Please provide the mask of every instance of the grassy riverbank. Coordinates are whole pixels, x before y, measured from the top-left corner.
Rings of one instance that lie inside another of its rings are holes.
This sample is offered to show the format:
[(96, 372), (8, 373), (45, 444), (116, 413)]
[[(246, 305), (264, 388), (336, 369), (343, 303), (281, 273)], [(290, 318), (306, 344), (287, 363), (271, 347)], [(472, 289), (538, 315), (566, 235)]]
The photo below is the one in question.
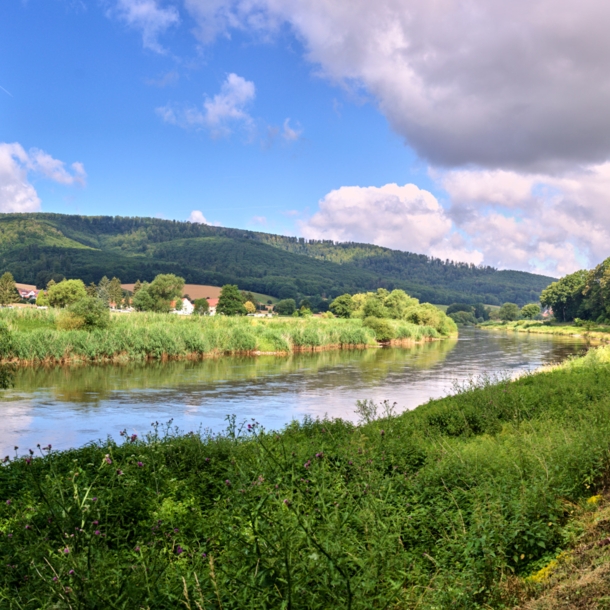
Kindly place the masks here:
[[(265, 319), (243, 317), (205, 316), (183, 316), (147, 313), (117, 314), (112, 316), (109, 328), (102, 330), (57, 330), (56, 323), (57, 313), (53, 310), (0, 310), (0, 323), (4, 321), (6, 330), (1, 336), (0, 351), (3, 360), (25, 363), (45, 362), (52, 363), (83, 361), (136, 360), (217, 356), (225, 354), (287, 353), (298, 351), (373, 347), (377, 345), (375, 333), (358, 319), (286, 318)], [(396, 340), (417, 342), (441, 337), (434, 328), (401, 321), (388, 320)]]
[(55, 608), (302, 608), (306, 609), (347, 608), (509, 608), (523, 598), (521, 583), (554, 560), (573, 538), (572, 519), (605, 484), (610, 472), (610, 348), (601, 348), (560, 367), (513, 381), (484, 381), (397, 417), (375, 412), (370, 402), (361, 404), (362, 426), (337, 420), (294, 423), (277, 433), (230, 424), (225, 435), (208, 436), (155, 428), (146, 439), (125, 437), (124, 444), (105, 442), (62, 453), (43, 449), (9, 461), (0, 470), (0, 606), (12, 609)]
[(490, 321), (479, 324), (480, 329), (508, 332), (520, 332), (525, 333), (564, 336), (581, 337), (589, 341), (610, 342), (610, 327), (605, 325), (599, 325), (591, 323), (589, 326), (577, 326), (572, 323), (544, 323), (540, 321), (528, 320), (521, 320), (512, 322), (504, 322)]

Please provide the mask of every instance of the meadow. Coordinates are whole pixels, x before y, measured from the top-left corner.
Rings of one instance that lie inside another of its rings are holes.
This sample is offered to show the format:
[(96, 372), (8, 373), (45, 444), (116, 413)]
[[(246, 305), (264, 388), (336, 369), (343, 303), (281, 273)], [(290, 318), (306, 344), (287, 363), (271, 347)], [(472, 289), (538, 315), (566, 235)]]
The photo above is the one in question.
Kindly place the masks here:
[(263, 430), (255, 421), (241, 422), (229, 416), (225, 433), (214, 435), (203, 430), (184, 433), (155, 422), (145, 439), (125, 434), (122, 442), (102, 441), (62, 453), (46, 447), (20, 449), (0, 467), (0, 605), (9, 609), (203, 608), (380, 609), (511, 608), (523, 598), (525, 582), (534, 591), (574, 537), (574, 517), (589, 509), (608, 482), (610, 461), (610, 348), (599, 348), (560, 366), (514, 380), (481, 378), (455, 390), (454, 394), (395, 417), (391, 403), (358, 402), (359, 426), (340, 420), (303, 420), (277, 432)]
[[(185, 316), (150, 313), (112, 314), (109, 328), (89, 330), (58, 330), (56, 324), (61, 313), (56, 310), (18, 309), (1, 309), (0, 314), (0, 353), (2, 360), (24, 363), (52, 363), (161, 359), (216, 356), (227, 354), (286, 353), (297, 351), (377, 347), (376, 332), (357, 319), (289, 318), (273, 318)], [(440, 338), (439, 333), (433, 328), (400, 321), (387, 320), (396, 341), (413, 342)]]
[(520, 332), (534, 334), (540, 334), (560, 336), (569, 336), (582, 337), (590, 341), (606, 342), (610, 340), (610, 326), (598, 324), (591, 322), (583, 322), (579, 325), (572, 323), (553, 323), (534, 320), (517, 320), (519, 321), (508, 322), (488, 321), (479, 325), (479, 328), (489, 330), (509, 332)]

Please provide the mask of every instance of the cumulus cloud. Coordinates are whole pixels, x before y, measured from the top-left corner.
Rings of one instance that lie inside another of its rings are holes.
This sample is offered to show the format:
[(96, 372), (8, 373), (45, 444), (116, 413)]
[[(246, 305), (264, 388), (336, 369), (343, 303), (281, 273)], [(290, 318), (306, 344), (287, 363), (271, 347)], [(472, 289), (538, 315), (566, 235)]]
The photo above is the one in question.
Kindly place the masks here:
[(161, 54), (167, 52), (158, 41), (159, 37), (170, 28), (180, 23), (180, 16), (175, 6), (161, 7), (156, 0), (117, 0), (114, 12), (128, 26), (141, 32), (144, 47)]
[(206, 219), (202, 212), (199, 210), (193, 210), (189, 216), (188, 221), (192, 223), (201, 224), (210, 224)]
[(204, 128), (209, 130), (214, 138), (231, 134), (232, 128), (236, 126), (249, 129), (253, 126), (254, 121), (246, 109), (254, 99), (256, 91), (254, 83), (234, 73), (230, 73), (222, 84), (220, 92), (211, 98), (206, 96), (202, 107), (168, 105), (164, 107), (157, 108), (157, 114), (166, 122), (186, 128)]
[(36, 149), (32, 149), (27, 153), (19, 143), (0, 143), (0, 212), (35, 212), (40, 210), (41, 201), (34, 187), (29, 181), (29, 174), (38, 175), (64, 185), (85, 184), (86, 174), (82, 163), (72, 163), (70, 172), (63, 162), (55, 159), (43, 151)]
[(401, 185), (387, 184), (381, 187), (360, 187), (356, 186), (342, 187), (327, 194), (319, 203), (319, 211), (306, 221), (299, 223), (300, 232), (307, 238), (325, 239), (371, 243), (395, 249), (431, 254), (443, 258), (457, 259), (478, 264), (484, 259), (481, 253), (467, 249), (461, 236), (452, 231), (452, 222), (434, 195), (412, 184)]
[(185, 0), (185, 7), (198, 23), (200, 40), (211, 42), (217, 34), (228, 35), (234, 27), (259, 32), (272, 32), (280, 22), (288, 23), (307, 48), (308, 57), (330, 79), (364, 86), (374, 97), (396, 131), (430, 163), (446, 167), (471, 164), (489, 167), (535, 170), (562, 167), (574, 163), (598, 163), (606, 160), (610, 152), (610, 123), (606, 118), (610, 99), (610, 37), (606, 36), (610, 25), (610, 4), (597, 0), (513, 0), (487, 0), (424, 2), (417, 0), (334, 0)]

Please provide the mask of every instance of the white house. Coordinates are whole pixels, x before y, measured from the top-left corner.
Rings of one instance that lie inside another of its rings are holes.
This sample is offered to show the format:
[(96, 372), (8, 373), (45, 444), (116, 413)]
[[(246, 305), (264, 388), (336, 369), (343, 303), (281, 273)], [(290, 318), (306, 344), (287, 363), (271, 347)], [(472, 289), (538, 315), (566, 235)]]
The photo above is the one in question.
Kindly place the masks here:
[(186, 298), (182, 298), (182, 308), (179, 310), (172, 310), (171, 313), (182, 315), (191, 315), (194, 310), (194, 305)]

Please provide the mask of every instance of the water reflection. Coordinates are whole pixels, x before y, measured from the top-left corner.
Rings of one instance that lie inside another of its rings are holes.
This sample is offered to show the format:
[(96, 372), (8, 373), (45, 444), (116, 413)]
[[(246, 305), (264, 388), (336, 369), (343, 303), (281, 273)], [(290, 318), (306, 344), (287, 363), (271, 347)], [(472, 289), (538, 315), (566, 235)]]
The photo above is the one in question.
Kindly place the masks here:
[(301, 418), (305, 415), (352, 417), (355, 400), (365, 398), (395, 400), (402, 409), (411, 409), (432, 397), (442, 396), (457, 381), (463, 381), (476, 374), (509, 371), (517, 372), (560, 360), (586, 349), (581, 341), (540, 336), (498, 333), (465, 329), (458, 339), (401, 348), (305, 353), (285, 357), (229, 358), (164, 363), (20, 369), (16, 372), (13, 389), (2, 392), (0, 450), (4, 455), (14, 444), (26, 449), (39, 443), (63, 448), (82, 444), (110, 434), (114, 436), (124, 427), (141, 434), (147, 431), (152, 420), (164, 421), (172, 417), (185, 431), (201, 427), (222, 428), (226, 414), (235, 413), (240, 419), (253, 417), (268, 427), (280, 427), (293, 418)]

